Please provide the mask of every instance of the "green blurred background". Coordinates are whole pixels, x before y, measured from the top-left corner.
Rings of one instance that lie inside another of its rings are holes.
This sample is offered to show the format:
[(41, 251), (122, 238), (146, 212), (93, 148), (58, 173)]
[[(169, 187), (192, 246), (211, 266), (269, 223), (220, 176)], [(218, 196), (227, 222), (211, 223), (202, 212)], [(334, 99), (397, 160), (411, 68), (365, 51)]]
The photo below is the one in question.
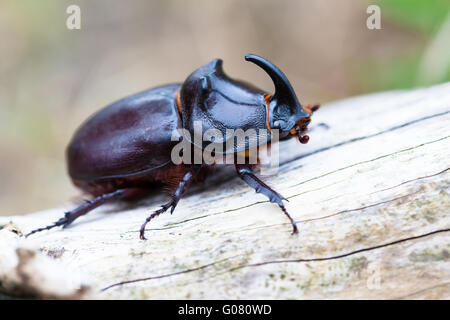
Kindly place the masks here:
[[(64, 154), (66, 145), (77, 126), (96, 110), (115, 100), (156, 85), (183, 81), (190, 72), (214, 58), (223, 58), (225, 71), (231, 76), (252, 82), (268, 91), (272, 91), (272, 85), (266, 74), (242, 58), (247, 53), (255, 53), (270, 59), (288, 74), (301, 102), (325, 102), (349, 96), (377, 91), (417, 87), (450, 80), (450, 4), (449, 0), (392, 0), (378, 1), (344, 0), (295, 1), (241, 0), (216, 1), (196, 0), (174, 1), (114, 0), (66, 1), (2, 0), (0, 7), (0, 215), (22, 214), (60, 205), (80, 194), (71, 184), (66, 172)], [(66, 25), (66, 9), (71, 3), (81, 6), (81, 30), (67, 30)], [(381, 7), (381, 30), (370, 30), (366, 28), (367, 8), (371, 3)]]

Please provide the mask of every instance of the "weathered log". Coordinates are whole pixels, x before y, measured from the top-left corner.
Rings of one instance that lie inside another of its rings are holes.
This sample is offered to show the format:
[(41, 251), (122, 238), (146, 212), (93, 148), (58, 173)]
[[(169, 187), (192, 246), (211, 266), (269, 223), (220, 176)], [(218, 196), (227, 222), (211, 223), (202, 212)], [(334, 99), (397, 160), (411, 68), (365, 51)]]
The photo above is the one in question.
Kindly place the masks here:
[(68, 229), (46, 231), (24, 239), (21, 234), (56, 220), (75, 204), (24, 216), (0, 217), (0, 289), (8, 294), (58, 298), (195, 299), (249, 299), (356, 298), (433, 298), (450, 299), (450, 82), (433, 87), (408, 91), (394, 91), (352, 98), (325, 105), (314, 117), (309, 145), (301, 145), (294, 140), (280, 144), (281, 165), (278, 171), (261, 178), (290, 200), (286, 208), (298, 223), (300, 234), (292, 236), (289, 222), (276, 206), (249, 188), (232, 172), (226, 170), (199, 187), (192, 189), (180, 202), (174, 214), (162, 215), (150, 223), (147, 230), (148, 241), (139, 241), (138, 230), (145, 217), (165, 200), (163, 195), (155, 195), (132, 206), (117, 203), (106, 205), (79, 219)]

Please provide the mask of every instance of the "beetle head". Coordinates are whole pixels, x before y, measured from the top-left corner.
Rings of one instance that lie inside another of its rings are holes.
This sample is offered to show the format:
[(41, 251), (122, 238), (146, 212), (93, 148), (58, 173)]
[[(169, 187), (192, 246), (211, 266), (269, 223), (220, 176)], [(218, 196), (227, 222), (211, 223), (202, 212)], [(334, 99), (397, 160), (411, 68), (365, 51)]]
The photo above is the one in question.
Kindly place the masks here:
[(306, 143), (310, 137), (303, 135), (311, 119), (311, 113), (319, 108), (315, 106), (311, 109), (303, 107), (298, 100), (296, 95), (289, 81), (283, 72), (277, 67), (266, 59), (256, 55), (250, 54), (245, 56), (246, 60), (254, 63), (263, 69), (271, 78), (274, 84), (275, 90), (275, 94), (267, 96), (269, 108), (269, 124), (271, 129), (280, 129), (280, 138), (284, 138), (291, 136), (295, 133), (298, 137), (301, 143)]

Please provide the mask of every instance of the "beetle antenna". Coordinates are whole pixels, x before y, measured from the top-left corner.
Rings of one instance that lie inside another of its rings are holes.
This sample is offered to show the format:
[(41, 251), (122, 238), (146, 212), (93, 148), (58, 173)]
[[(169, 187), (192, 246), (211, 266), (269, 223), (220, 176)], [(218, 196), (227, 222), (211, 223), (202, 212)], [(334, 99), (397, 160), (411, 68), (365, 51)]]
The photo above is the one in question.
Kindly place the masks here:
[(313, 105), (310, 109), (312, 113), (316, 112), (320, 107), (322, 105), (318, 104), (314, 104), (316, 105)]
[(303, 109), (307, 110), (308, 113), (312, 114), (316, 112), (320, 107), (322, 105), (318, 104), (314, 104), (314, 105), (309, 104), (303, 107), (305, 108)]

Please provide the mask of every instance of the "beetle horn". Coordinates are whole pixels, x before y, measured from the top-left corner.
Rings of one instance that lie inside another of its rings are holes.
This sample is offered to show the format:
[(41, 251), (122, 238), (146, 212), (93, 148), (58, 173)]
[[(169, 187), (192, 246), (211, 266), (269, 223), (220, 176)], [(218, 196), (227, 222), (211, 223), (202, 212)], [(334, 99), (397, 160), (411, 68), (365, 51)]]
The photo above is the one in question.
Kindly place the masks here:
[(301, 106), (293, 89), (289, 81), (283, 72), (276, 66), (272, 63), (265, 59), (259, 56), (252, 54), (248, 54), (244, 57), (246, 61), (249, 61), (254, 63), (263, 69), (271, 78), (274, 84), (275, 88), (275, 94), (271, 97), (270, 102), (275, 101), (277, 105), (283, 104), (289, 106), (290, 110), (295, 110)]

